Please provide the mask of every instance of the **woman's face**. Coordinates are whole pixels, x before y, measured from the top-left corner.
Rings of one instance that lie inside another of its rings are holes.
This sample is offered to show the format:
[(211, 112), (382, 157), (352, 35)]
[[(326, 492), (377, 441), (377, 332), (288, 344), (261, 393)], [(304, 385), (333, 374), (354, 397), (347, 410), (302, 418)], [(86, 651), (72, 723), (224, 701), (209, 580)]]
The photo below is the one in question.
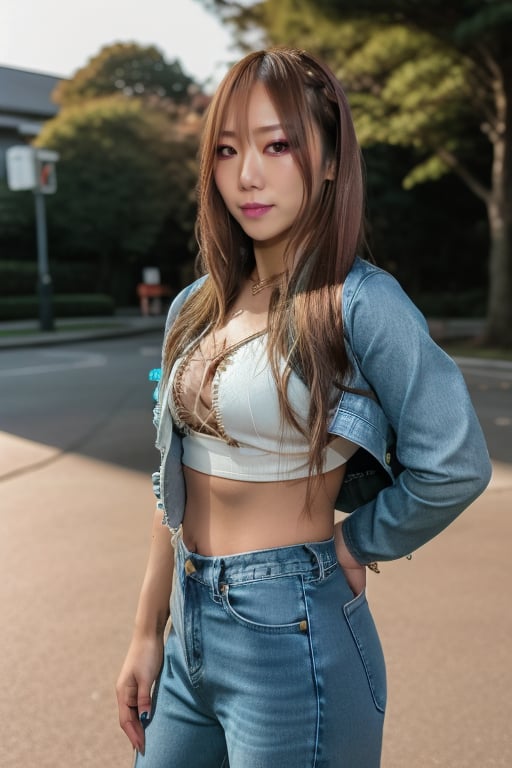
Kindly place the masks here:
[[(247, 135), (238, 135), (236, 117), (233, 107), (229, 112), (219, 139), (214, 176), (217, 187), (228, 210), (249, 237), (253, 239), (256, 252), (260, 248), (270, 248), (280, 256), (284, 253), (291, 229), (301, 211), (304, 197), (304, 184), (300, 170), (290, 150), (286, 135), (280, 124), (280, 120), (263, 84), (258, 82), (253, 86), (248, 103)], [(329, 176), (324, 167), (319, 135), (315, 132), (310, 150), (312, 161), (312, 204), (317, 200), (323, 180)]]

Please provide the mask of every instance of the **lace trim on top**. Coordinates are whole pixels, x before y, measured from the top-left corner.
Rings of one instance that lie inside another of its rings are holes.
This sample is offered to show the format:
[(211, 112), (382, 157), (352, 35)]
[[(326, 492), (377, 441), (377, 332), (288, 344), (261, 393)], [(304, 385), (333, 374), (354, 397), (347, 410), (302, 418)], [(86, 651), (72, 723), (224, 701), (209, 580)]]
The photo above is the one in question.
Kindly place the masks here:
[[(176, 364), (172, 386), (172, 397), (169, 404), (173, 418), (180, 429), (185, 433), (191, 430), (204, 434), (220, 438), (230, 446), (239, 447), (239, 443), (228, 435), (225, 429), (219, 404), (219, 386), (222, 373), (232, 361), (232, 355), (241, 347), (253, 340), (265, 334), (266, 330), (256, 332), (234, 344), (224, 348), (212, 358), (193, 358), (199, 350), (203, 338), (199, 338), (186, 353)], [(195, 383), (186, 380), (192, 373), (191, 367), (194, 362), (204, 364), (197, 391), (193, 392), (190, 383)], [(185, 406), (184, 397), (192, 395), (193, 399), (193, 408)], [(211, 406), (208, 406), (204, 393), (210, 385)], [(204, 410), (204, 416), (199, 411), (200, 405)]]

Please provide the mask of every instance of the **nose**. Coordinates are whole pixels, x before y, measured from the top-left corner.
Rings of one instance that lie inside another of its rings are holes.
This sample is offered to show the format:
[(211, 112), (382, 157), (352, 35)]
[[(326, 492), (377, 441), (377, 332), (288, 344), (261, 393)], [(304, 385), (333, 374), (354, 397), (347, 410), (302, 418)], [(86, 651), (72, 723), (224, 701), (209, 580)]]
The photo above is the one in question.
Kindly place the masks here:
[(264, 179), (261, 159), (258, 154), (254, 149), (248, 148), (242, 155), (242, 159), (240, 171), (239, 183), (242, 190), (255, 189), (262, 189), (264, 185)]

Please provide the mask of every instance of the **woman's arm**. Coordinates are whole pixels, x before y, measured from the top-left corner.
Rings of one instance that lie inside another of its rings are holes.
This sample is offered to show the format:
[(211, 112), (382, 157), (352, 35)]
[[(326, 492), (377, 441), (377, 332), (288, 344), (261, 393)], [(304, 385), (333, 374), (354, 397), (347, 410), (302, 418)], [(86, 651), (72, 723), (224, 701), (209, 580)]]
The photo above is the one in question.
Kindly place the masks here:
[(358, 563), (347, 548), (342, 531), (342, 522), (337, 522), (334, 527), (334, 537), (337, 559), (343, 571), (348, 584), (353, 591), (354, 595), (358, 595), (366, 586), (366, 567)]
[(169, 613), (169, 604), (174, 563), (174, 554), (169, 529), (163, 525), (161, 510), (157, 510), (153, 519), (152, 538), (147, 566), (142, 586), (135, 618), (133, 636), (116, 687), (120, 724), (135, 749), (144, 752), (144, 732), (139, 719), (140, 713), (151, 711), (151, 689), (161, 668), (163, 655), (163, 635)]
[(357, 508), (346, 518), (341, 529), (346, 546), (359, 563), (395, 559), (408, 554), (436, 535), (457, 517), (485, 488), (490, 478), (491, 467), (485, 441), (462, 376), (456, 364), (430, 338), (425, 320), (394, 279), (384, 272), (375, 271), (363, 280), (348, 299), (344, 312), (345, 332), (356, 364), (372, 390), (396, 437), (396, 457), (404, 469), (392, 485), (380, 491), (376, 498)]

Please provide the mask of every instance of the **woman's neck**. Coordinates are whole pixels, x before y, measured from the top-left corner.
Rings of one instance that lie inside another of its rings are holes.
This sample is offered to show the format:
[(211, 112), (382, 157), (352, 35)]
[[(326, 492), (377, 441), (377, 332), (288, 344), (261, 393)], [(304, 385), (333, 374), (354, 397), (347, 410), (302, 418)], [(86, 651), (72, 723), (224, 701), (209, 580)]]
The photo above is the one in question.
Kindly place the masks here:
[(285, 270), (284, 257), (284, 249), (282, 244), (270, 246), (254, 243), (254, 254), (256, 266), (252, 274), (257, 280), (264, 280), (272, 278), (273, 276), (281, 274)]

